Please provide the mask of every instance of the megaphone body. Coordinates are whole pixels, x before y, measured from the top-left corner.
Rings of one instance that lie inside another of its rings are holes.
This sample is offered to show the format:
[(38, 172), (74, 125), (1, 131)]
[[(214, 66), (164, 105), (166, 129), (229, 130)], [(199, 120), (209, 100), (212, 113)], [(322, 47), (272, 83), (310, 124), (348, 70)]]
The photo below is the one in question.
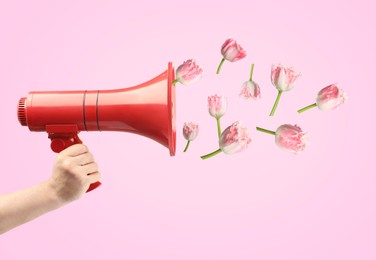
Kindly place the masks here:
[[(79, 131), (119, 131), (137, 134), (150, 138), (168, 148), (171, 156), (175, 156), (176, 138), (175, 113), (175, 88), (172, 84), (174, 77), (174, 71), (171, 61), (166, 71), (153, 79), (139, 85), (127, 88), (112, 90), (89, 90), (67, 91), (38, 91), (30, 92), (27, 97), (21, 98), (18, 105), (18, 119), (22, 126), (28, 126), (30, 131), (47, 132), (51, 142), (51, 149), (55, 152), (59, 152), (72, 145), (81, 142), (78, 136)], [(97, 187), (100, 183), (90, 185), (89, 191)]]

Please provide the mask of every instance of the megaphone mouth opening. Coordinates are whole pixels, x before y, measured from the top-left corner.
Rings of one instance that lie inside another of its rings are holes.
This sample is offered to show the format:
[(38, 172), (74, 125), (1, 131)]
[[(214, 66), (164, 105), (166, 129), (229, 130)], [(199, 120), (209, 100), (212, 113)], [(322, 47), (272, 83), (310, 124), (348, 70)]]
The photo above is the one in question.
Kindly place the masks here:
[(169, 119), (170, 117), (168, 128), (169, 130), (168, 135), (170, 156), (174, 156), (176, 151), (176, 118), (175, 120), (176, 114), (176, 110), (175, 99), (176, 101), (175, 92), (175, 86), (171, 83), (175, 80), (175, 76), (174, 69), (171, 61), (168, 64), (167, 78), (168, 88), (168, 103)]

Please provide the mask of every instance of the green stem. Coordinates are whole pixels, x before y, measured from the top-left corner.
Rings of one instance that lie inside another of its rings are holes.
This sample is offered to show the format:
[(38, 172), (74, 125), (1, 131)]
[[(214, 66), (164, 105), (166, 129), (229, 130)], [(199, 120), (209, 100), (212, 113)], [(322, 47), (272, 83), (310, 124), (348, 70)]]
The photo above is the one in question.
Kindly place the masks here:
[(220, 137), (222, 132), (221, 133), (221, 129), (220, 118), (216, 118), (217, 124), (218, 137)]
[(183, 152), (186, 152), (190, 144), (190, 141), (188, 140), (184, 150)]
[(253, 73), (254, 68), (254, 64), (252, 64), (251, 67), (250, 76), (250, 80), (248, 81), (252, 81)]
[(216, 75), (217, 73), (218, 75), (220, 71), (223, 64), (225, 60), (223, 57), (217, 69)]
[(315, 107), (317, 106), (317, 103), (314, 103), (310, 105), (298, 110), (297, 112), (300, 113), (305, 112), (305, 111)]
[(179, 83), (179, 79), (175, 79), (172, 83), (172, 85), (175, 85), (178, 81)]
[(221, 152), (223, 151), (221, 149), (217, 149), (217, 150), (211, 153), (201, 156), (201, 159), (205, 160), (206, 159), (210, 158), (220, 153)]
[(271, 111), (269, 116), (273, 116), (279, 103), (282, 92), (282, 91), (279, 90), (278, 93), (277, 97), (273, 106), (272, 111)]
[(263, 128), (257, 127), (256, 126), (256, 130), (266, 133), (274, 135), (277, 133), (274, 131), (268, 130)]

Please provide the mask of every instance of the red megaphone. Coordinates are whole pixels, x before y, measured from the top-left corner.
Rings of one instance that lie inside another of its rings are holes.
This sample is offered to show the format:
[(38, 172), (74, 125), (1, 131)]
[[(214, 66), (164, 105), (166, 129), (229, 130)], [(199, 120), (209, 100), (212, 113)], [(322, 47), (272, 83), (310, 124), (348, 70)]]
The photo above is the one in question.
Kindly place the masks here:
[[(175, 156), (176, 139), (175, 116), (175, 87), (171, 84), (174, 80), (174, 71), (171, 61), (166, 71), (151, 80), (136, 86), (114, 90), (106, 90), (56, 91), (30, 92), (27, 97), (21, 98), (18, 105), (18, 119), (22, 126), (27, 126), (32, 131), (47, 132), (51, 142), (51, 149), (55, 152), (59, 152), (76, 143), (82, 143), (78, 136), (79, 131), (123, 131), (138, 134), (153, 139), (168, 148), (171, 156)], [(94, 189), (101, 184), (97, 182), (90, 185), (88, 192)]]

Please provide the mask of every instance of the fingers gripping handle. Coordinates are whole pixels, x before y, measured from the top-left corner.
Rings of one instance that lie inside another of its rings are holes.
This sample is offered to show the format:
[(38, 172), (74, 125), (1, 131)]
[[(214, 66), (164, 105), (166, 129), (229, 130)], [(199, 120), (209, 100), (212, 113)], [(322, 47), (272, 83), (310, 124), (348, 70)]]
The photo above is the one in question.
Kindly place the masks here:
[[(78, 134), (78, 130), (76, 125), (71, 125), (57, 126), (53, 125), (55, 126), (47, 126), (46, 129), (48, 133), (48, 137), (50, 138), (51, 142), (51, 149), (56, 153), (58, 153), (71, 146), (75, 144), (82, 144), (82, 141), (79, 139)], [(100, 181), (95, 183), (91, 183), (87, 191), (85, 192), (89, 192), (95, 189), (101, 185)]]
[[(71, 146), (75, 144), (81, 144), (82, 142), (77, 135), (78, 134), (75, 134), (71, 136), (57, 137), (49, 137), (51, 140), (51, 148), (54, 152), (58, 153)], [(87, 191), (85, 192), (89, 192), (95, 189), (101, 185), (101, 183), (99, 182), (94, 182), (96, 183), (91, 183)]]

